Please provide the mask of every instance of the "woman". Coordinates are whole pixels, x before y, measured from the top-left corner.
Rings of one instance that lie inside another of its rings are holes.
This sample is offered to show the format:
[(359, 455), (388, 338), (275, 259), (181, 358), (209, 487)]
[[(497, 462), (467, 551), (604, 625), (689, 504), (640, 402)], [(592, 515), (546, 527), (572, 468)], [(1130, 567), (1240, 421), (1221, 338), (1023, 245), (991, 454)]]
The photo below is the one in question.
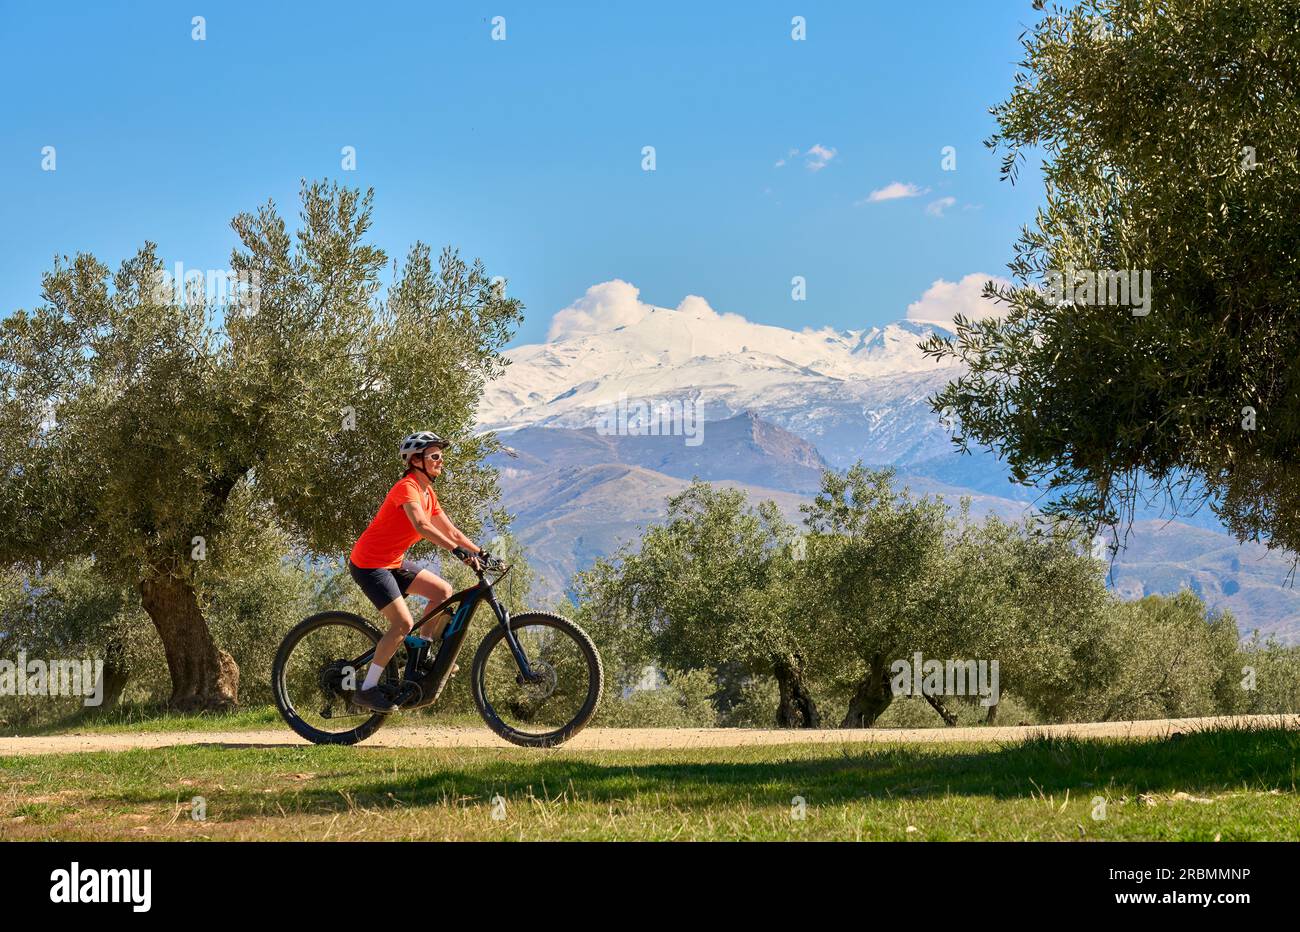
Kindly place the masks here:
[[(448, 550), (472, 568), (478, 570), (480, 548), (458, 529), (440, 508), (432, 482), (442, 472), (445, 441), (427, 430), (405, 437), (399, 451), (407, 468), (405, 474), (392, 486), (372, 521), (356, 542), (349, 557), (349, 574), (389, 623), (388, 630), (375, 649), (373, 660), (360, 687), (352, 699), (359, 706), (379, 712), (392, 712), (398, 708), (380, 686), (381, 675), (403, 639), (411, 632), (414, 622), (404, 597), (410, 593), (440, 603), (453, 593), (452, 585), (437, 575), (405, 559), (405, 552), (422, 537)], [(449, 619), (445, 612), (425, 623), (419, 634), (435, 639)]]

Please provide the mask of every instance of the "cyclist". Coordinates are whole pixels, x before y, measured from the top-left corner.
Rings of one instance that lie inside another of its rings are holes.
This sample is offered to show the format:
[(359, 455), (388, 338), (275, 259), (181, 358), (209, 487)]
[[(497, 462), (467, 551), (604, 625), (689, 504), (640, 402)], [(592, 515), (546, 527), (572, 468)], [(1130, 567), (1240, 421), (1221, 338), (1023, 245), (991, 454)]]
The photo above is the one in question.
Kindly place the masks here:
[[(378, 712), (392, 712), (398, 708), (379, 685), (381, 675), (405, 636), (411, 632), (414, 621), (404, 598), (408, 593), (423, 597), (435, 605), (452, 595), (453, 587), (443, 578), (403, 557), (411, 545), (424, 538), (450, 551), (473, 569), (480, 569), (480, 548), (458, 530), (439, 506), (432, 482), (442, 472), (445, 441), (435, 434), (424, 430), (404, 438), (399, 451), (407, 471), (390, 489), (372, 521), (353, 546), (348, 562), (349, 574), (389, 623), (387, 632), (376, 647), (373, 660), (353, 700), (358, 705)], [(447, 612), (428, 620), (418, 633), (434, 639), (449, 620)]]

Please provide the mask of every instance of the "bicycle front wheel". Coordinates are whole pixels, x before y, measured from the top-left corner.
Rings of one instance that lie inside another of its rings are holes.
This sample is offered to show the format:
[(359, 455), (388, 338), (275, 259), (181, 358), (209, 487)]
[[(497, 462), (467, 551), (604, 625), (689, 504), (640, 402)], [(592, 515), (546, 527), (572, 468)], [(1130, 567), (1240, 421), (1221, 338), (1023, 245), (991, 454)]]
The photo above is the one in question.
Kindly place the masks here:
[(529, 662), (535, 676), (525, 680), (502, 628), (497, 625), (484, 639), (475, 656), (472, 674), (472, 695), (482, 717), (496, 735), (523, 747), (554, 747), (568, 740), (588, 723), (597, 707), (603, 687), (603, 670), (600, 656), (588, 635), (574, 623), (559, 616), (543, 613), (526, 613), (513, 617), (508, 625)]

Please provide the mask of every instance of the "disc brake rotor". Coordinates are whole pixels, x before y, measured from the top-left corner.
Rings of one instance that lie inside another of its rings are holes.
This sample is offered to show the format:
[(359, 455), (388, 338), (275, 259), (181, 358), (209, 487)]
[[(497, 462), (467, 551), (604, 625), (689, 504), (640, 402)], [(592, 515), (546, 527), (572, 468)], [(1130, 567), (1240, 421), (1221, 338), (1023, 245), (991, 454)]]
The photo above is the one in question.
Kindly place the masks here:
[(543, 660), (531, 660), (530, 665), (535, 677), (530, 680), (526, 680), (519, 676), (521, 689), (529, 701), (539, 702), (551, 696), (555, 691), (557, 684), (557, 675), (553, 666)]

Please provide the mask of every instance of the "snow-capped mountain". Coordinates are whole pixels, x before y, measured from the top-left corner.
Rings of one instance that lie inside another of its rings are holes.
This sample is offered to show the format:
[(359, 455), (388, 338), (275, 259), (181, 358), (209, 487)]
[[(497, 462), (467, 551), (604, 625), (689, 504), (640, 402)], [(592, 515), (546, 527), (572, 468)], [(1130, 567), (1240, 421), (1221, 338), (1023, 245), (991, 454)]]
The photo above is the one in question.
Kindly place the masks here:
[[(573, 573), (638, 538), (644, 526), (663, 517), (665, 499), (696, 477), (745, 491), (752, 501), (773, 500), (792, 522), (818, 486), (822, 467), (844, 468), (856, 461), (896, 467), (899, 482), (919, 494), (940, 494), (950, 503), (970, 496), (974, 511), (1013, 519), (1043, 502), (1037, 492), (1011, 483), (1004, 465), (987, 452), (959, 456), (928, 400), (960, 371), (925, 356), (917, 345), (932, 333), (951, 334), (946, 323), (917, 319), (912, 305), (907, 319), (860, 331), (790, 330), (715, 312), (700, 298), (688, 298), (676, 309), (641, 304), (634, 286), (613, 281), (589, 290), (587, 297), (554, 316), (549, 342), (510, 349), (507, 372), (489, 386), (479, 408), (479, 427), (501, 432), (515, 455), (497, 457), (504, 505), (517, 517), (517, 533), (550, 594), (567, 590)], [(1233, 540), (1208, 510), (1173, 521), (1154, 506), (1139, 510), (1133, 535), (1113, 566), (1112, 585), (1129, 598), (1191, 586), (1210, 606), (1232, 609), (1243, 633), (1257, 628), (1286, 642), (1300, 642), (1300, 594), (1287, 586), (1289, 564), (1284, 556)], [(612, 412), (632, 406), (691, 408), (690, 431), (661, 433), (609, 430)]]
[(719, 421), (747, 410), (814, 443), (832, 465), (844, 466), (859, 458), (869, 463), (913, 463), (949, 452), (949, 439), (926, 402), (955, 372), (923, 355), (917, 344), (933, 332), (950, 333), (939, 324), (907, 320), (864, 330), (793, 330), (755, 323), (687, 301), (678, 309), (651, 307), (635, 322), (507, 351), (511, 363), (503, 376), (488, 387), (478, 413), (481, 428), (507, 430), (526, 426), (597, 427), (622, 399), (649, 404), (682, 400), (697, 406), (705, 421)]

